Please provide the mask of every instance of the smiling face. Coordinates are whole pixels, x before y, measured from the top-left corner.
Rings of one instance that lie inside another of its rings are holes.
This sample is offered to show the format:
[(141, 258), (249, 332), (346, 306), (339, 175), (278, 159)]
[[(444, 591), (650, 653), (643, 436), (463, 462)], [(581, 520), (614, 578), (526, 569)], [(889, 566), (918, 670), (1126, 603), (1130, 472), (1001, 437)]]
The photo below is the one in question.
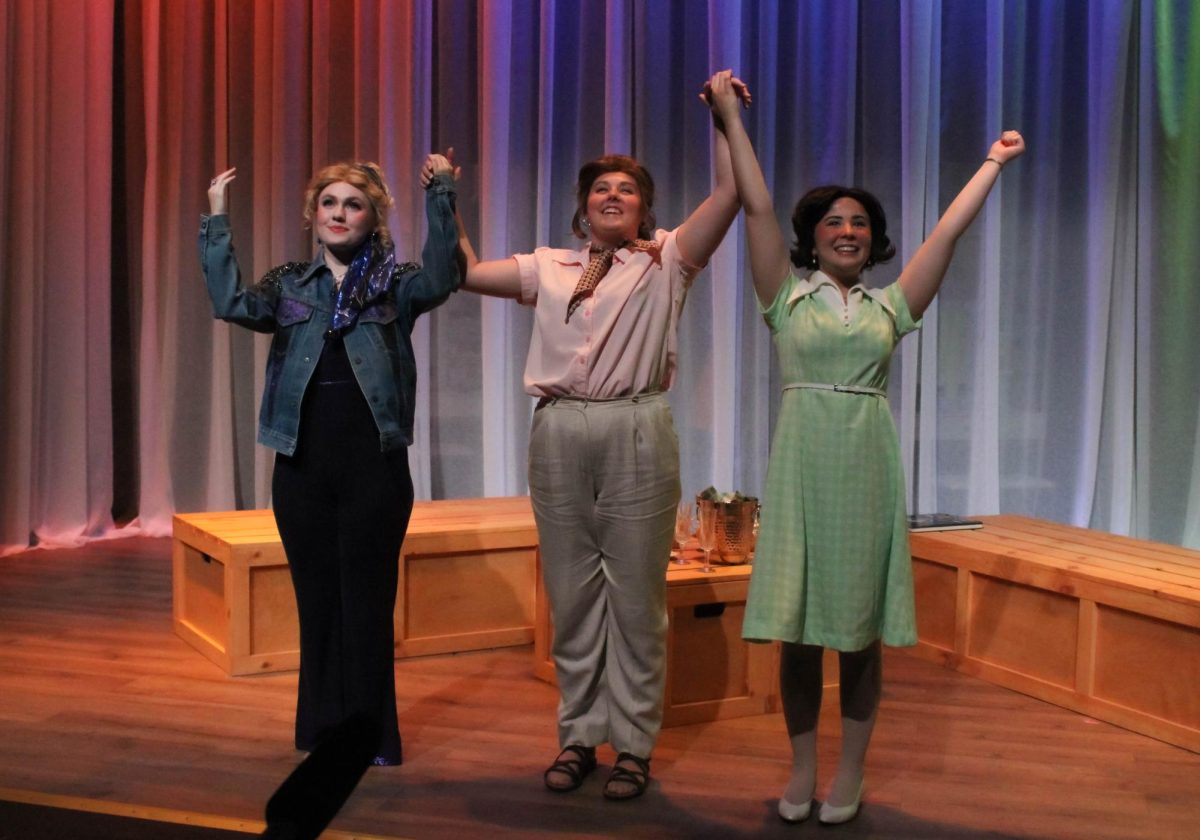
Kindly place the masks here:
[(636, 239), (644, 214), (644, 207), (638, 184), (632, 176), (623, 172), (608, 172), (600, 175), (594, 180), (588, 194), (584, 216), (589, 226), (593, 242), (604, 245), (618, 245), (627, 240)]
[(872, 237), (870, 219), (864, 206), (854, 198), (844, 196), (835, 200), (813, 230), (815, 254), (818, 266), (824, 273), (847, 286), (853, 286), (870, 256)]
[(375, 229), (376, 219), (372, 205), (364, 192), (344, 181), (337, 181), (326, 186), (317, 197), (314, 225), (316, 234), (321, 243), (345, 261), (352, 257)]

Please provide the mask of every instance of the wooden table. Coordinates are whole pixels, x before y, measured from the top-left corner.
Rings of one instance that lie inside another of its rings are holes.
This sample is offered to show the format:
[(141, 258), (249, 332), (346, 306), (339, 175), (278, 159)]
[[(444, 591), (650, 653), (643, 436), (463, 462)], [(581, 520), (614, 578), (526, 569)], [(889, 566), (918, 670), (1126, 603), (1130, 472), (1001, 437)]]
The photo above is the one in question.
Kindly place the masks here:
[[(395, 616), (395, 644), (398, 657), (527, 644), (533, 640), (536, 586), (537, 535), (528, 496), (416, 502), (399, 559), (399, 577)], [(236, 675), (294, 669), (299, 666), (297, 611), (287, 564), (272, 512), (265, 510), (178, 514), (174, 520), (173, 575), (173, 622), (176, 633), (228, 673)]]
[(920, 533), (911, 535), (920, 641), (918, 655), (1061, 706), (1200, 752), (1200, 551), (1023, 517), (1003, 515), (979, 517), (985, 524), (981, 530)]

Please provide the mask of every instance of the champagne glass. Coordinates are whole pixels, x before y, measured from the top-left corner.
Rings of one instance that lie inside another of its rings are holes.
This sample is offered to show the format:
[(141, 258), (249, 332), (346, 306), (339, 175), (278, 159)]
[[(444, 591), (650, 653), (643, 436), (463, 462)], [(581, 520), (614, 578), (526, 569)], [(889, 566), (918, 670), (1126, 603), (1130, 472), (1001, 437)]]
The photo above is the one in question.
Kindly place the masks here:
[(756, 504), (754, 508), (752, 520), (752, 528), (751, 549), (747, 559), (747, 563), (752, 563), (756, 554), (758, 536), (760, 528), (760, 522), (761, 504)]
[(699, 528), (697, 533), (700, 548), (704, 551), (704, 564), (701, 571), (709, 574), (714, 571), (711, 562), (711, 553), (716, 547), (717, 509), (715, 503), (706, 505), (698, 505)]
[(677, 564), (685, 565), (689, 562), (683, 557), (682, 552), (687, 542), (692, 536), (695, 529), (694, 518), (692, 512), (692, 503), (681, 501), (677, 506), (675, 519), (674, 540), (677, 547), (672, 553), (672, 561)]

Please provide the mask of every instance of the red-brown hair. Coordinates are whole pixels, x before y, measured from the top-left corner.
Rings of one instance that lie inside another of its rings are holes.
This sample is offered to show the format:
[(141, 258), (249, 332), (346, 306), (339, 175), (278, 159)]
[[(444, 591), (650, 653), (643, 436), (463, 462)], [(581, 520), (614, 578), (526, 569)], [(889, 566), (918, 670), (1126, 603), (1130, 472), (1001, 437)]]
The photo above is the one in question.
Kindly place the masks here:
[(572, 220), (572, 231), (581, 239), (587, 238), (583, 225), (587, 202), (593, 183), (602, 175), (613, 172), (619, 172), (629, 175), (635, 182), (639, 191), (643, 209), (643, 216), (638, 229), (638, 237), (642, 239), (650, 239), (656, 223), (653, 207), (655, 188), (653, 180), (645, 166), (635, 159), (625, 155), (609, 154), (585, 163), (579, 172), (577, 184), (577, 208)]

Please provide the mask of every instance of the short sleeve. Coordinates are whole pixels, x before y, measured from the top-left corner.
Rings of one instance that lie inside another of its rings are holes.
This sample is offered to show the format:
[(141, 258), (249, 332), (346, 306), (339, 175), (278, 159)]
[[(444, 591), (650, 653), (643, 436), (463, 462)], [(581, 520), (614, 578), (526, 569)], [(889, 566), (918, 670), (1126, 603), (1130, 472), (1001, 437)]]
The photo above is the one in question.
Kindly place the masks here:
[(677, 240), (677, 229), (669, 231), (658, 229), (655, 233), (655, 240), (659, 242), (662, 250), (664, 260), (669, 263), (675, 265), (682, 280), (683, 288), (688, 289), (696, 276), (705, 266), (695, 266), (687, 261), (678, 247)]
[(898, 338), (902, 337), (922, 326), (920, 320), (913, 319), (905, 296), (898, 282), (894, 282), (884, 289), (885, 296), (891, 306)]
[(540, 281), (538, 266), (538, 259), (536, 254), (517, 254), (512, 256), (517, 263), (520, 277), (521, 289), (520, 303), (532, 306), (537, 304)]
[(788, 275), (780, 286), (776, 296), (772, 302), (766, 306), (759, 304), (761, 312), (765, 321), (772, 333), (777, 332), (786, 319), (790, 299), (799, 281), (794, 272), (789, 270)]

